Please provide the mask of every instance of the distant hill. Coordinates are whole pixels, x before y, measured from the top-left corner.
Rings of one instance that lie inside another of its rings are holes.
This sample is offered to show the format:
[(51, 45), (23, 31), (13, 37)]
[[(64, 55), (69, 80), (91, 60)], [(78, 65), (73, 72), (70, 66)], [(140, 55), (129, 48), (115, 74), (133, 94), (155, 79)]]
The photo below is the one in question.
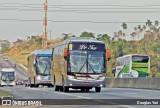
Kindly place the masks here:
[[(127, 41), (123, 39), (120, 38), (116, 40), (117, 39), (112, 38), (106, 34), (101, 34), (97, 36), (99, 40), (104, 41), (109, 49), (110, 49), (112, 53), (112, 57), (110, 61), (108, 63), (108, 69), (107, 67), (108, 74), (106, 74), (110, 77), (113, 77), (113, 75), (111, 72), (113, 67), (115, 67), (115, 61), (117, 57), (122, 56), (126, 54), (146, 54), (150, 56), (151, 58), (151, 75), (149, 76), (156, 77), (160, 77), (160, 35), (159, 33), (157, 38), (153, 37), (153, 35), (146, 34), (143, 39), (142, 39), (138, 41), (130, 40), (132, 41)], [(26, 66), (27, 66), (27, 58), (30, 53), (36, 50), (41, 49), (41, 38), (33, 38), (35, 39), (31, 39), (20, 44), (15, 44), (9, 51), (5, 52), (5, 55), (10, 57)], [(52, 40), (48, 42), (49, 44), (49, 48), (52, 48), (52, 44), (59, 42), (67, 38), (69, 37), (67, 37), (61, 40)]]
[[(20, 63), (24, 65), (25, 66), (27, 66), (27, 58), (30, 53), (36, 50), (38, 50), (42, 48), (42, 44), (41, 44), (42, 42), (41, 37), (37, 36), (31, 36), (33, 37), (25, 41), (21, 41), (19, 40), (15, 42), (14, 43), (14, 44), (9, 50), (4, 53), (4, 55), (11, 57), (11, 58)], [(59, 42), (59, 40), (50, 40), (48, 43), (48, 49), (51, 48), (52, 48), (52, 44)]]

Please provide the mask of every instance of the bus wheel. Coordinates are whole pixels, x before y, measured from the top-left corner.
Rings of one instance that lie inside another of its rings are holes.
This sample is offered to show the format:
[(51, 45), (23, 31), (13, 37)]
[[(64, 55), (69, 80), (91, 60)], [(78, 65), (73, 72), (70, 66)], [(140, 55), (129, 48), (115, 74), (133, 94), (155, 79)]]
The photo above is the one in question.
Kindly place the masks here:
[(52, 84), (47, 86), (49, 87), (47, 88), (51, 88), (54, 87)]
[(81, 88), (81, 92), (84, 92), (86, 90), (83, 88)]
[(48, 85), (48, 88), (52, 87), (50, 86), (52, 85)]
[(63, 91), (64, 90), (62, 85), (61, 87), (60, 85), (60, 91)]
[(59, 87), (57, 86), (55, 86), (55, 91), (59, 91)]
[(88, 88), (87, 87), (86, 92), (89, 92), (90, 89)]
[(34, 86), (34, 84), (30, 84), (30, 87), (33, 88)]
[(35, 84), (35, 87), (38, 88), (40, 86), (37, 84)]
[(69, 87), (65, 87), (65, 85), (63, 89), (64, 89), (64, 92), (69, 92)]
[(98, 92), (102, 91), (101, 90), (101, 87), (95, 87), (95, 91)]

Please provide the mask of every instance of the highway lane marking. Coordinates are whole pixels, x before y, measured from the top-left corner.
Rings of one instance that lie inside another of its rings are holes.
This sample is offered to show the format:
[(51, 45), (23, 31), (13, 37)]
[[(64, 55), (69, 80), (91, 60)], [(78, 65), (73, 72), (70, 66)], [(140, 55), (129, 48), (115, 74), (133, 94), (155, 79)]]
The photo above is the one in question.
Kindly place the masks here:
[[(48, 92), (55, 93), (63, 95), (71, 96), (72, 97), (76, 97), (82, 99), (82, 98), (85, 99), (94, 99), (92, 98), (81, 96), (77, 96), (66, 93), (60, 92), (51, 91), (39, 89), (37, 90)], [(119, 106), (129, 108), (136, 108), (131, 106), (126, 105), (117, 105)], [(117, 103), (109, 102), (105, 102), (106, 103), (115, 105)], [(99, 101), (101, 100), (96, 100)], [(105, 101), (101, 101), (103, 102)]]
[[(50, 91), (48, 91), (52, 89), (45, 90), (43, 89), (44, 90), (37, 88), (28, 88), (30, 87), (26, 88), (32, 90), (36, 90), (43, 91), (53, 93), (64, 95), (65, 95), (78, 98), (80, 99), (84, 98), (82, 99), (94, 99), (92, 98), (91, 98), (83, 96), (77, 96), (66, 93), (60, 92)], [(136, 108), (131, 106), (126, 105), (116, 105), (119, 106), (129, 108)], [(109, 102), (105, 102), (106, 103), (115, 105), (116, 103)], [(13, 91), (11, 89), (7, 88), (10, 92), (10, 90)], [(96, 100), (99, 101), (101, 100)], [(101, 101), (103, 102), (105, 101)], [(6, 88), (5, 87), (5, 89), (6, 89)], [(25, 88), (25, 90), (26, 90), (26, 89)]]

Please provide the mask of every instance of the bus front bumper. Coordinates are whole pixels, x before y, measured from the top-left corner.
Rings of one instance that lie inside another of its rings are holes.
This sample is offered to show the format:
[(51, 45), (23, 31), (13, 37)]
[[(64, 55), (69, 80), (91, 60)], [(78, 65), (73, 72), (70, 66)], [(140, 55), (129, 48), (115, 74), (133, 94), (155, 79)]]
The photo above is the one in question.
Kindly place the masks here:
[(77, 87), (105, 87), (105, 79), (101, 80), (83, 80), (71, 79), (67, 79), (66, 85), (64, 86)]
[(48, 85), (52, 84), (51, 81), (52, 80), (37, 80), (36, 84), (43, 85)]
[(1, 82), (1, 86), (14, 86), (15, 84), (15, 82), (5, 83), (7, 82)]

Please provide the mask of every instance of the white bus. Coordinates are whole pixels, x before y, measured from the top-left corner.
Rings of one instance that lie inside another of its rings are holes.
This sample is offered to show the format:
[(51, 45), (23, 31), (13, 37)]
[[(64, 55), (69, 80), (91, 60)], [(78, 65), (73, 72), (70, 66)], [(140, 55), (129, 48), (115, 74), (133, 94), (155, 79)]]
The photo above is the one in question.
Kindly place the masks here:
[[(115, 77), (119, 77), (128, 76), (128, 77), (132, 76), (136, 78), (139, 77), (148, 77), (149, 71), (150, 73), (150, 57), (146, 55), (134, 54), (130, 54), (132, 55), (125, 55), (121, 57), (118, 57), (116, 60), (116, 66), (115, 73)], [(132, 75), (129, 75), (130, 74)]]
[(104, 43), (95, 39), (91, 38), (85, 39), (87, 38), (74, 37), (76, 38), (70, 38), (54, 46), (53, 50), (53, 54), (52, 79), (53, 83), (55, 87), (55, 91), (61, 91), (68, 92), (70, 88), (75, 89), (79, 89), (82, 91), (87, 91), (87, 92), (94, 87), (96, 92), (100, 92), (101, 91), (101, 87), (105, 86), (106, 71), (107, 69), (106, 65), (111, 56), (110, 52), (106, 47)]
[(2, 68), (1, 73), (0, 72), (1, 79), (0, 83), (2, 87), (5, 86), (14, 86), (16, 81), (16, 74), (13, 68)]
[(33, 87), (39, 87), (39, 85), (47, 86), (49, 87), (53, 87), (53, 84), (51, 82), (51, 64), (52, 50), (48, 49), (49, 50), (37, 50), (31, 53), (28, 57), (28, 86)]

